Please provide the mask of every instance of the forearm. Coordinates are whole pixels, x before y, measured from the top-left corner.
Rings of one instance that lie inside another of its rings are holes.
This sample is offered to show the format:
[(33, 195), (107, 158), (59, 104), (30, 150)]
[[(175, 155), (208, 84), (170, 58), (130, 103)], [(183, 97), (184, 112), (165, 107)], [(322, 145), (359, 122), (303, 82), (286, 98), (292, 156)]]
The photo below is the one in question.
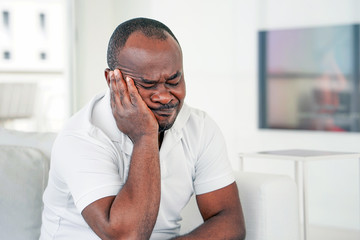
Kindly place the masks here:
[(105, 198), (99, 204), (103, 204), (106, 208), (98, 207), (103, 211), (94, 211), (97, 207), (91, 208), (92, 215), (87, 216), (87, 212), (83, 211), (83, 214), (89, 224), (96, 233), (103, 239), (149, 239), (156, 221), (160, 202), (160, 175), (159, 152), (158, 148), (157, 137), (145, 137), (137, 141), (134, 145), (127, 181), (116, 197)]
[(86, 221), (95, 233), (102, 239), (149, 239), (156, 221), (160, 203), (161, 192), (160, 175), (159, 148), (158, 138), (159, 126), (157, 120), (138, 92), (133, 80), (129, 77), (124, 81), (122, 74), (118, 68), (111, 72), (108, 68), (105, 73), (111, 93), (111, 98), (110, 100), (112, 112), (117, 126), (120, 131), (131, 139), (134, 145), (127, 179), (126, 182), (116, 196), (105, 197), (92, 203), (85, 208), (82, 213)]
[(228, 211), (221, 212), (217, 215), (210, 218), (197, 228), (191, 232), (185, 235), (173, 239), (180, 240), (185, 240), (214, 239), (214, 240), (218, 239), (225, 240), (236, 239), (236, 240), (245, 238), (245, 228), (243, 223), (233, 212), (226, 210)]
[(142, 232), (148, 238), (152, 231), (156, 221), (160, 202), (160, 168), (157, 138), (151, 139), (142, 139), (134, 145), (130, 167), (127, 181), (123, 188), (116, 197), (111, 208), (109, 216), (109, 222), (112, 224), (118, 225), (127, 230), (133, 229), (139, 233)]

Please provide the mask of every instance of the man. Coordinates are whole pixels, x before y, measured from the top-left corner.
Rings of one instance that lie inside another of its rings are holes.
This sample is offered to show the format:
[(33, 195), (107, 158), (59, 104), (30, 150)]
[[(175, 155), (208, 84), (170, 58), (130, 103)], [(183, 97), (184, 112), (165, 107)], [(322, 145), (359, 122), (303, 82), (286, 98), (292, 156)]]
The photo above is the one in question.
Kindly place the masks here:
[[(105, 94), (98, 95), (84, 108), (72, 117), (54, 143), (48, 186), (44, 194), (44, 207), (41, 239), (216, 239), (242, 239), (245, 233), (243, 216), (236, 185), (227, 157), (224, 140), (217, 126), (205, 113), (191, 108), (184, 103), (185, 87), (181, 48), (173, 33), (163, 24), (154, 20), (143, 18), (136, 18), (123, 23), (118, 26), (111, 37), (108, 49), (108, 67), (105, 71), (105, 77), (109, 88)], [(185, 236), (179, 236), (180, 212), (194, 192), (205, 223)]]

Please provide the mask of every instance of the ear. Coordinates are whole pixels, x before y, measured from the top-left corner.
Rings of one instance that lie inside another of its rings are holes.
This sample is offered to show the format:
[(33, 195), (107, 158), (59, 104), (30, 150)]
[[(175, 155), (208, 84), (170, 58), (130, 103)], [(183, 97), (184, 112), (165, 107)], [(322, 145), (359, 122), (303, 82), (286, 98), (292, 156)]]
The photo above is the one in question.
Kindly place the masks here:
[(108, 86), (111, 87), (109, 86), (110, 84), (110, 71), (112, 71), (108, 68), (106, 68), (104, 72), (106, 81)]

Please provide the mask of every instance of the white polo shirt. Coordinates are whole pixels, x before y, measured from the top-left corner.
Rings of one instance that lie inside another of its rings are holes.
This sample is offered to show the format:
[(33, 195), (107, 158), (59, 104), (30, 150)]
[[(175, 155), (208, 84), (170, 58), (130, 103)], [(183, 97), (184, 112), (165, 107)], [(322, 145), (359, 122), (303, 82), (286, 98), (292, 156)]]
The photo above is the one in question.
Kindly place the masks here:
[[(57, 138), (53, 146), (48, 185), (43, 196), (44, 206), (40, 239), (99, 239), (84, 220), (81, 213), (84, 208), (93, 202), (103, 197), (117, 195), (126, 181), (130, 164), (133, 145), (130, 139), (117, 128), (110, 106), (110, 94), (108, 89), (105, 94), (99, 94), (90, 103), (71, 118)], [(204, 112), (191, 108), (184, 104), (172, 128), (166, 131), (160, 151), (161, 181), (161, 201), (157, 221), (150, 239), (168, 239), (178, 235), (180, 228), (179, 222), (181, 219), (180, 212), (188, 202), (192, 194), (202, 194), (222, 188), (234, 182), (232, 170), (228, 160), (225, 142), (219, 128)]]

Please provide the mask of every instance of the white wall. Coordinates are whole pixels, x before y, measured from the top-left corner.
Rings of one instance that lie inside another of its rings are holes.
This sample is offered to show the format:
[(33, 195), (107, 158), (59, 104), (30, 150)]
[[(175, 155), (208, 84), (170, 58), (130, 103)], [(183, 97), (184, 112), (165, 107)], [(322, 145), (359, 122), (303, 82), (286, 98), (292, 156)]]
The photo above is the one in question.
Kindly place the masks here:
[(107, 66), (106, 61), (106, 54), (108, 41), (112, 32), (116, 26), (114, 19), (114, 15), (116, 12), (114, 8), (115, 0), (94, 0), (90, 1), (86, 0), (74, 0), (75, 30), (75, 36), (76, 42), (75, 51), (75, 66), (74, 64), (75, 77), (73, 94), (74, 102), (74, 111), (78, 110), (83, 106), (96, 94), (100, 92), (107, 87), (104, 75), (104, 71)]

